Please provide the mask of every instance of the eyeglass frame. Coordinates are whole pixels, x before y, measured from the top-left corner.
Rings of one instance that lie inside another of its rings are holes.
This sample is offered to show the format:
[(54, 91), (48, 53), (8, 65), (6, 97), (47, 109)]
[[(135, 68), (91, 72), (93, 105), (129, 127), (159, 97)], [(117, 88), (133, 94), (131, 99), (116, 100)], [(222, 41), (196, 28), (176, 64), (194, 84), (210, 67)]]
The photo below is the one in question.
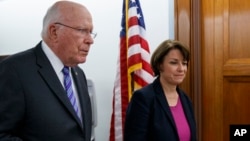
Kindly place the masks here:
[(88, 31), (87, 29), (82, 28), (78, 28), (72, 27), (68, 25), (63, 24), (59, 22), (55, 22), (54, 24), (56, 24), (64, 26), (75, 30), (78, 31), (84, 35), (86, 34), (90, 34), (92, 39), (95, 39), (97, 35), (97, 33)]

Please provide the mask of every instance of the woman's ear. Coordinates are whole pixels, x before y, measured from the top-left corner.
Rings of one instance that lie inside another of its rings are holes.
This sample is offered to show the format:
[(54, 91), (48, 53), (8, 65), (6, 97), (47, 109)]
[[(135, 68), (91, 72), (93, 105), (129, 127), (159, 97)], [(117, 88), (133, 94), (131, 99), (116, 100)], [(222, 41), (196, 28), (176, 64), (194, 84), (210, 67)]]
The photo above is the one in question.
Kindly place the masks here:
[(158, 65), (158, 68), (159, 72), (163, 72), (163, 63), (162, 63)]

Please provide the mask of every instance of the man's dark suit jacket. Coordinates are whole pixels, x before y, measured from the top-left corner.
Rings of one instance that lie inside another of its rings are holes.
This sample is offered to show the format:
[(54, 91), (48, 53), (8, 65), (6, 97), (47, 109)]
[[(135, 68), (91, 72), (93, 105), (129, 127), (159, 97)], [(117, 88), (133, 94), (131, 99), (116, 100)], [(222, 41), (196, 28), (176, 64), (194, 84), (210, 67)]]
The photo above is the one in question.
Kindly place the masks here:
[(79, 99), (82, 112), (82, 124), (77, 116), (70, 102), (62, 85), (44, 52), (41, 47), (41, 41), (36, 47), (15, 55), (13, 55), (0, 63), (0, 141), (90, 141), (91, 135), (91, 123), (92, 115), (90, 99), (88, 93), (86, 78), (84, 72), (78, 67), (72, 67), (72, 75), (79, 95)]
[[(125, 123), (124, 137), (124, 141), (177, 141), (179, 140), (176, 126), (165, 96), (158, 77), (153, 83), (135, 92), (132, 97), (127, 111)], [(190, 128), (191, 134), (191, 141), (196, 141), (196, 128), (194, 114), (191, 102), (185, 93), (178, 88), (177, 89), (178, 93)]]

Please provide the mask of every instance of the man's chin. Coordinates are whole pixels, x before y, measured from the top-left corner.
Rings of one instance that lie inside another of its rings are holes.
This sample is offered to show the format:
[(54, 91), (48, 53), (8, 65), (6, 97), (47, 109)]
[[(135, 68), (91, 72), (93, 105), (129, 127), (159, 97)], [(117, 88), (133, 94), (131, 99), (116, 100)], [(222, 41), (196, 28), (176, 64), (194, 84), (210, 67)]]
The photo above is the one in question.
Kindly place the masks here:
[(82, 57), (77, 61), (80, 63), (85, 63), (86, 61), (86, 57)]

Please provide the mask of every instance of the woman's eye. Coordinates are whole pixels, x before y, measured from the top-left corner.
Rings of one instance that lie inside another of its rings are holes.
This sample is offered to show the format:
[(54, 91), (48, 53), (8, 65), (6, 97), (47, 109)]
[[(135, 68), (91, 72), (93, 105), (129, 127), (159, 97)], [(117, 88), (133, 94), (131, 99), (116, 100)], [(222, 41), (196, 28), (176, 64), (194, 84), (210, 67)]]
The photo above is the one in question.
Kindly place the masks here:
[(177, 62), (170, 62), (170, 64), (177, 64)]
[(185, 65), (189, 64), (186, 62), (181, 63), (184, 65)]

